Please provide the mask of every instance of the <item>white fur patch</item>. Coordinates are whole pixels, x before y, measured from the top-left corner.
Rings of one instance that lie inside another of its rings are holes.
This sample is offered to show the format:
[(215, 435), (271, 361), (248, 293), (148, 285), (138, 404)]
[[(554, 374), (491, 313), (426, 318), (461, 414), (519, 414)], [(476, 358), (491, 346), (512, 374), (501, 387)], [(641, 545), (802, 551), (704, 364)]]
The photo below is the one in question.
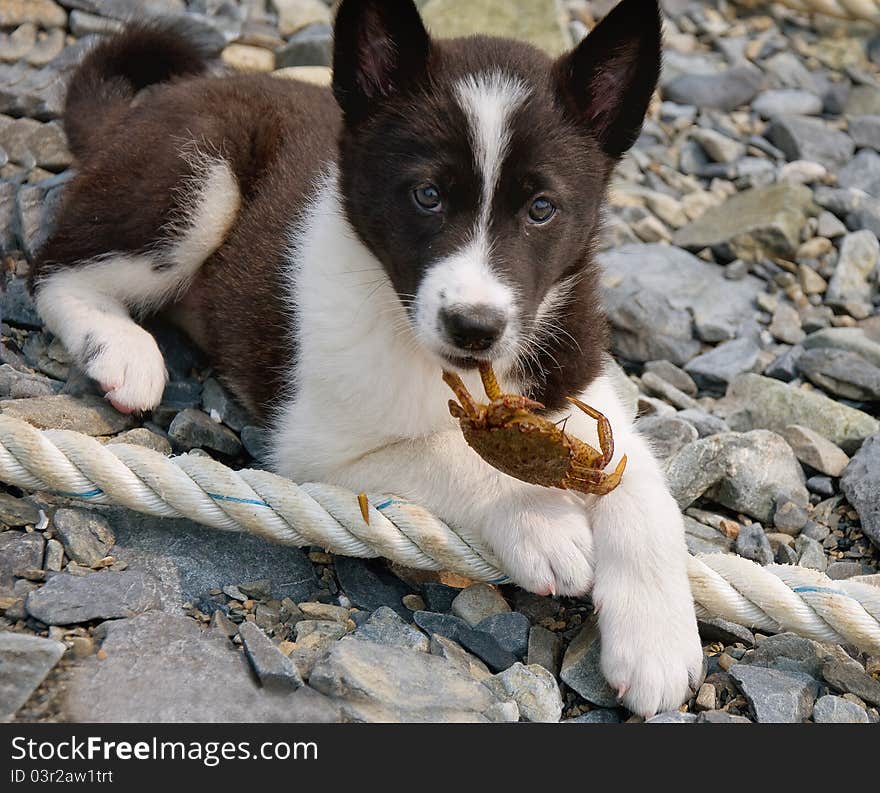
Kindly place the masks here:
[(58, 270), (41, 282), (36, 295), (36, 306), (46, 325), (78, 360), (87, 374), (101, 384), (110, 400), (122, 410), (149, 410), (160, 403), (166, 380), (164, 360), (152, 336), (133, 321), (129, 312), (141, 313), (159, 307), (184, 291), (205, 259), (220, 246), (234, 221), (240, 205), (240, 195), (235, 177), (225, 161), (212, 159), (203, 163), (189, 184), (193, 191), (191, 207), (172, 223), (173, 234), (170, 241), (148, 254), (107, 254), (95, 260)]

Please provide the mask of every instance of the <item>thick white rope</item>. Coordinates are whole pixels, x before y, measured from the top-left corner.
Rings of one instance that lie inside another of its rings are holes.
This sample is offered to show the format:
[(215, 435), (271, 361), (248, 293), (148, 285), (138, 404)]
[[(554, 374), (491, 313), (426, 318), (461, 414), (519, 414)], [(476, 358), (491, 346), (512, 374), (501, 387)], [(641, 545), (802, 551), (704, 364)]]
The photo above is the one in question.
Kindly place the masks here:
[[(416, 504), (388, 495), (368, 494), (370, 521), (364, 521), (356, 494), (332, 485), (311, 483), (300, 485), (260, 469), (235, 471), (206, 456), (190, 454), (169, 459), (152, 450), (130, 444), (102, 444), (88, 436), (66, 430), (37, 430), (26, 422), (0, 414), (0, 481), (29, 490), (47, 491), (93, 503), (118, 505), (159, 517), (184, 517), (217, 529), (251, 533), (288, 546), (316, 545), (336, 554), (364, 557), (384, 557), (407, 567), (431, 570), (449, 570), (474, 580), (500, 583), (508, 580), (489, 549), (460, 534)], [(868, 653), (880, 654), (880, 588), (857, 582), (833, 581), (815, 570), (778, 564), (763, 567), (735, 555), (714, 554), (688, 557), (688, 571), (698, 616), (720, 618), (767, 632), (791, 631), (815, 640), (852, 645)]]

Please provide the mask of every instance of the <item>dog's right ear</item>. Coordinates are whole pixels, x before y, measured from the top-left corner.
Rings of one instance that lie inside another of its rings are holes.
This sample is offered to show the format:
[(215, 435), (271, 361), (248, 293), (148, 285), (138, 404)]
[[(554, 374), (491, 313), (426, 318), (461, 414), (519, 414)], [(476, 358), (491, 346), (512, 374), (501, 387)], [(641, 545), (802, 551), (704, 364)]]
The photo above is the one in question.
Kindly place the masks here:
[(368, 116), (372, 107), (384, 98), (404, 90), (425, 75), (431, 43), (420, 16), (412, 0), (343, 0), (337, 14), (334, 35), (333, 91), (349, 125), (354, 125)]

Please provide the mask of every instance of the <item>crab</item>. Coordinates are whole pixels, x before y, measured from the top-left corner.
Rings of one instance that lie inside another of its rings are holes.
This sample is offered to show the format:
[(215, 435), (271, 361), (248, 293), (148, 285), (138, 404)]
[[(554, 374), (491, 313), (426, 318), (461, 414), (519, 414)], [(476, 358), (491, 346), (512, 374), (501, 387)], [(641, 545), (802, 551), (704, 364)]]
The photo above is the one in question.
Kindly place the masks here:
[(502, 472), (524, 482), (602, 496), (618, 487), (628, 459), (624, 455), (612, 473), (604, 472), (614, 453), (613, 435), (609, 421), (603, 414), (576, 398), (568, 397), (570, 403), (598, 422), (599, 450), (568, 434), (556, 424), (532, 412), (544, 409), (544, 405), (521, 395), (502, 393), (490, 364), (481, 363), (479, 369), (484, 388), (490, 401), (488, 405), (477, 403), (457, 373), (443, 371), (443, 378), (459, 401), (449, 400), (449, 409), (452, 416), (458, 419), (466, 441), (485, 461)]

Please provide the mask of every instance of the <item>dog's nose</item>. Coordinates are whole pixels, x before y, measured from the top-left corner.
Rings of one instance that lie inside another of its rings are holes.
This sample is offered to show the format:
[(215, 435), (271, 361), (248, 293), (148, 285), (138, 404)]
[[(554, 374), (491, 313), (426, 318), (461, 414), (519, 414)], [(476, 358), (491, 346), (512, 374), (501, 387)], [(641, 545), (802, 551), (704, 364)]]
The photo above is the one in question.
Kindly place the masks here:
[(449, 340), (458, 348), (473, 352), (485, 352), (503, 335), (507, 322), (506, 317), (499, 310), (484, 306), (464, 306), (451, 309), (441, 309), (440, 318)]

